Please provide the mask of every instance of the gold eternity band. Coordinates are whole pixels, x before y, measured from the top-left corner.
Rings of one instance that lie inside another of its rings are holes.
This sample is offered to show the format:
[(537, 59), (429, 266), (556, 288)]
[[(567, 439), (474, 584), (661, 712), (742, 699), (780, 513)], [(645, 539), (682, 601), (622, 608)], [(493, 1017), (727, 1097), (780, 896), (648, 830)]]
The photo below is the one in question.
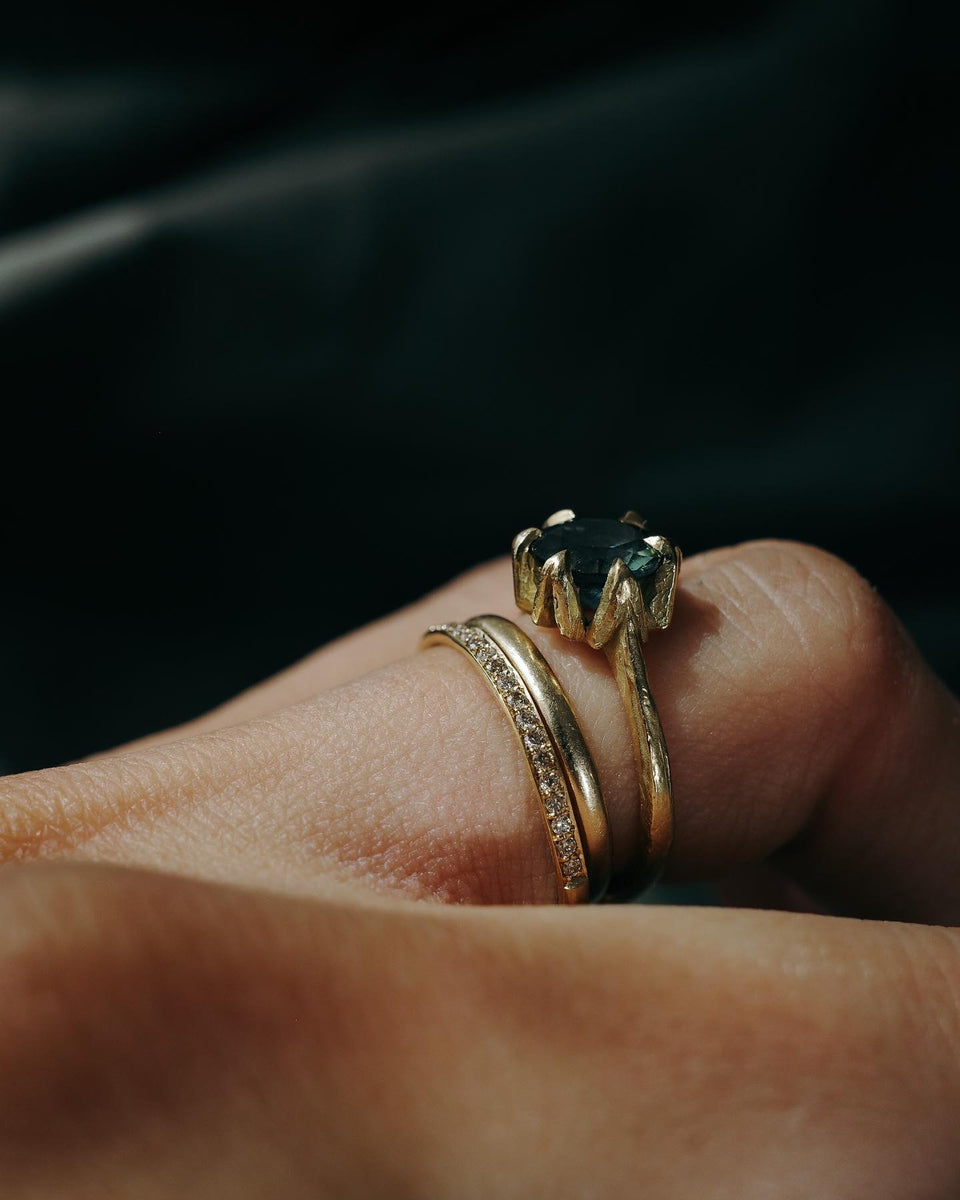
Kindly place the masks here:
[(443, 644), (454, 646), (479, 666), (512, 723), (519, 740), (537, 792), (539, 807), (553, 855), (560, 903), (573, 904), (602, 899), (611, 874), (611, 851), (608, 825), (597, 772), (568, 698), (548, 663), (527, 635), (510, 620), (496, 616), (477, 616), (466, 622), (433, 626), (421, 637), (421, 648)]
[(661, 535), (648, 535), (644, 519), (631, 510), (619, 519), (578, 518), (570, 509), (555, 512), (540, 526), (522, 530), (512, 542), (515, 602), (539, 626), (556, 626), (564, 637), (604, 650), (613, 669), (631, 730), (639, 784), (642, 846), (631, 867), (609, 885), (611, 898), (627, 898), (653, 883), (662, 871), (673, 837), (673, 809), (670, 765), (660, 720), (648, 683), (642, 647), (652, 628), (666, 629), (672, 617), (682, 553), (674, 543)]

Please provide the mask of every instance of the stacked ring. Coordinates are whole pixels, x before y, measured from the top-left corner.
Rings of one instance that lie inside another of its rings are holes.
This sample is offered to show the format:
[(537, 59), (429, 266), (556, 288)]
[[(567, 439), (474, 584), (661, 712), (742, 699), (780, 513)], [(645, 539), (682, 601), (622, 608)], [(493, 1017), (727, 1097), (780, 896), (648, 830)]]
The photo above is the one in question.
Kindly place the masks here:
[(597, 772), (571, 705), (551, 668), (530, 639), (514, 623), (497, 616), (477, 616), (464, 623), (432, 626), (421, 639), (422, 648), (443, 643), (457, 648), (480, 667), (514, 727), (534, 783), (555, 866), (559, 901), (567, 905), (602, 899), (611, 874), (611, 852), (608, 826)]
[(550, 667), (531, 640), (513, 623), (495, 615), (475, 617), (465, 623), (432, 626), (423, 637), (421, 647), (445, 643), (456, 647), (480, 666), (513, 724), (536, 788), (554, 859), (561, 903), (631, 898), (658, 879), (673, 840), (673, 808), (670, 763), (657, 709), (648, 684), (642, 648), (652, 628), (666, 629), (672, 619), (681, 557), (679, 546), (663, 536), (646, 534), (646, 522), (631, 510), (618, 520), (577, 518), (572, 510), (559, 510), (538, 527), (523, 529), (512, 542), (515, 603), (539, 626), (556, 627), (562, 636), (604, 650), (613, 669), (630, 727), (639, 782), (640, 847), (631, 867), (612, 881), (610, 836), (597, 772), (568, 698)]

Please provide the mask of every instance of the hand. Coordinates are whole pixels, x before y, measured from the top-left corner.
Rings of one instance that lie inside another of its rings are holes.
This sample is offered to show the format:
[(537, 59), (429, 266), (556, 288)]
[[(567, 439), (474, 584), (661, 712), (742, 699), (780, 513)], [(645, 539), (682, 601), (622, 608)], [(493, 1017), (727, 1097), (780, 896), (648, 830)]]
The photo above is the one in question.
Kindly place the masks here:
[[(473, 907), (551, 900), (554, 876), (524, 766), (505, 719), (472, 666), (444, 649), (405, 658), (427, 623), (495, 610), (514, 617), (507, 565), (485, 566), (410, 609), (346, 638), (191, 726), (92, 761), (0, 781), (0, 845), (6, 861), (34, 863), (0, 872), (0, 1148), (5, 1197), (437, 1197), (641, 1194), (647, 1197), (949, 1197), (960, 1192), (960, 940), (943, 925), (960, 921), (960, 724), (956, 702), (926, 669), (890, 614), (851, 569), (813, 549), (772, 543), (721, 551), (688, 561), (674, 626), (649, 644), (648, 668), (671, 749), (678, 813), (671, 879), (727, 877), (729, 889), (752, 901), (915, 923), (894, 925), (799, 913), (648, 908)], [(619, 859), (632, 853), (633, 763), (616, 689), (603, 656), (535, 631), (580, 715), (600, 768)]]

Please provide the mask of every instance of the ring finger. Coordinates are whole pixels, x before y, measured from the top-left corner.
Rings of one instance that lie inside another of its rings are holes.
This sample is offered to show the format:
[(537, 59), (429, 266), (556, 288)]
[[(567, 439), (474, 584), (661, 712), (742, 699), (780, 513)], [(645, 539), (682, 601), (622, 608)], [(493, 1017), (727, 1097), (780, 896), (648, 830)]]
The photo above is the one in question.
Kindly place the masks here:
[[(194, 874), (311, 892), (346, 881), (405, 895), (480, 902), (546, 901), (553, 896), (553, 870), (525, 764), (511, 729), (476, 670), (453, 653), (434, 651), (385, 665), (360, 679), (315, 695), (346, 672), (393, 658), (432, 620), (464, 618), (482, 610), (513, 614), (508, 567), (501, 562), (474, 572), (424, 602), (334, 647), (218, 715), (234, 724), (86, 763), (3, 781), (4, 857), (72, 857), (141, 863)], [(783, 852), (796, 876), (841, 910), (933, 921), (958, 920), (958, 744), (957, 704), (928, 671), (872, 591), (844, 564), (810, 548), (768, 542), (689, 562), (674, 626), (649, 643), (650, 675), (672, 752), (677, 810), (672, 877), (712, 876)], [(615, 685), (601, 656), (543, 630), (535, 635), (567, 689), (597, 759), (609, 809), (615, 858), (622, 867), (636, 848), (635, 783), (628, 733)]]

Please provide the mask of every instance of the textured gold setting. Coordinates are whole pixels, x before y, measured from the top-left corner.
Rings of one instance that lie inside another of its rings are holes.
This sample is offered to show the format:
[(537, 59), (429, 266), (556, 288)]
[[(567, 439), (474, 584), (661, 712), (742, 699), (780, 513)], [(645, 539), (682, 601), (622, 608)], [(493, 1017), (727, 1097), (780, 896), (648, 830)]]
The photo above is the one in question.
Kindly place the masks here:
[[(610, 568), (595, 612), (585, 614), (569, 565), (567, 550), (557, 553), (540, 565), (529, 549), (546, 528), (576, 518), (572, 509), (552, 513), (541, 526), (524, 529), (513, 540), (513, 579), (516, 604), (539, 626), (556, 626), (564, 637), (604, 651), (611, 664), (630, 725), (639, 782), (643, 847), (633, 867), (611, 885), (619, 895), (635, 894), (654, 882), (662, 869), (672, 842), (673, 826), (672, 789), (669, 760), (660, 720), (648, 683), (642, 647), (651, 629), (666, 629), (672, 620), (681, 558), (680, 548), (662, 535), (646, 535), (643, 540), (661, 556), (661, 564), (652, 575), (634, 579), (623, 560), (617, 557)], [(629, 510), (619, 520), (646, 531), (645, 519)]]
[(521, 746), (537, 793), (539, 806), (554, 860), (559, 903), (574, 904), (602, 899), (610, 878), (611, 856), (608, 826), (596, 768), (565, 693), (549, 665), (528, 636), (512, 622), (499, 616), (478, 616), (466, 622), (433, 626), (421, 637), (421, 649), (446, 643), (466, 654), (483, 672), (511, 722)]

